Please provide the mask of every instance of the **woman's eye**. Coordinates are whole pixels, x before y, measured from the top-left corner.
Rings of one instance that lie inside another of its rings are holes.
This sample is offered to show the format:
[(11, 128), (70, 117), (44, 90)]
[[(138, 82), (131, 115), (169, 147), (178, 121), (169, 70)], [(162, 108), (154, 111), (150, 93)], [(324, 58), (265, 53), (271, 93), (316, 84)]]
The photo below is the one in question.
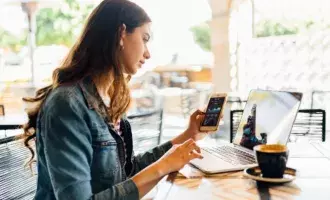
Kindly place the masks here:
[(145, 38), (143, 39), (146, 44), (149, 40), (148, 38), (147, 38)]

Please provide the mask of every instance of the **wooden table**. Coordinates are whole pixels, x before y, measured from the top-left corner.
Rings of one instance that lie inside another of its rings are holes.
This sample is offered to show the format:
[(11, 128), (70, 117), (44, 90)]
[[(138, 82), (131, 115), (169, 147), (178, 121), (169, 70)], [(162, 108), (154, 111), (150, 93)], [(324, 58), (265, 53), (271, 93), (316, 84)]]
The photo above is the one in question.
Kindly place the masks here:
[(236, 200), (243, 199), (306, 199), (319, 200), (323, 199), (330, 200), (330, 143), (303, 143), (299, 144), (288, 144), (290, 151), (290, 157), (287, 165), (298, 170), (298, 174), (297, 179), (290, 183), (277, 185), (258, 182), (244, 177), (242, 171), (225, 173), (209, 176), (204, 176), (197, 178), (186, 178), (179, 173), (173, 173), (163, 179), (144, 199), (162, 199), (160, 200), (185, 199), (191, 200), (196, 199), (204, 200), (211, 199), (232, 199)]

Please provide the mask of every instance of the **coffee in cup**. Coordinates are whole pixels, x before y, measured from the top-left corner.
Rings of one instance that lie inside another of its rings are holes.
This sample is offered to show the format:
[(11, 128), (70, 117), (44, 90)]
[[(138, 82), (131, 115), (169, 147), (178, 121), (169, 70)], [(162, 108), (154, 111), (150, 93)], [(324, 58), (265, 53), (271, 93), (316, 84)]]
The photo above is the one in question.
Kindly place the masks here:
[(255, 156), (263, 177), (272, 178), (282, 178), (285, 170), (288, 158), (289, 151), (287, 147), (285, 145), (277, 144), (262, 144), (264, 145), (259, 145), (254, 147)]

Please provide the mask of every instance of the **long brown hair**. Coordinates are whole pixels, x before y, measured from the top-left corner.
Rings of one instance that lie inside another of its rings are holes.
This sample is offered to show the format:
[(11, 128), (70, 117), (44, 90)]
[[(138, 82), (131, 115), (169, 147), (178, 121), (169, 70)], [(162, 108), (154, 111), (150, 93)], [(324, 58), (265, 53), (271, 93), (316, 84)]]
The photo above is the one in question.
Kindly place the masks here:
[[(122, 24), (125, 24), (127, 33), (132, 33), (134, 29), (143, 25), (151, 21), (149, 17), (143, 9), (134, 3), (127, 0), (104, 0), (96, 7), (90, 15), (82, 33), (80, 37), (76, 42), (60, 67), (54, 70), (52, 78), (52, 84), (37, 91), (35, 97), (31, 98), (23, 98), (24, 102), (33, 103), (33, 107), (27, 111), (29, 120), (24, 126), (24, 135), (23, 133), (24, 144), (30, 151), (32, 155), (28, 163), (30, 166), (34, 160), (35, 154), (34, 150), (30, 145), (30, 140), (36, 137), (36, 122), (40, 108), (50, 92), (54, 89), (62, 85), (73, 84), (88, 76), (102, 80), (104, 84), (112, 83), (108, 93), (112, 102), (108, 110), (108, 114), (111, 121), (115, 122), (127, 111), (130, 101), (130, 93), (126, 78), (124, 77), (123, 68), (120, 63), (118, 53), (120, 49), (120, 43), (119, 45)], [(102, 77), (111, 75), (111, 78), (102, 78)]]

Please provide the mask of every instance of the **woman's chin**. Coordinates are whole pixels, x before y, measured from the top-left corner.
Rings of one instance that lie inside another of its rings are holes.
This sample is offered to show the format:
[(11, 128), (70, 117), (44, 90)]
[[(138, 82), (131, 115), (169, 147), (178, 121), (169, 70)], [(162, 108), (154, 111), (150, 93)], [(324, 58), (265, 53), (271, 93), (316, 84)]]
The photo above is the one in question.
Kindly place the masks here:
[(135, 70), (131, 70), (135, 72), (133, 73), (136, 74), (140, 69), (141, 71), (142, 66), (141, 68), (141, 65), (137, 65), (134, 69)]
[(138, 71), (138, 69), (133, 69), (129, 71), (131, 72), (127, 73), (132, 76), (136, 74)]
[(133, 75), (134, 75), (141, 69), (141, 65), (138, 65), (134, 66), (130, 68), (126, 68), (125, 72), (126, 70), (126, 74)]
[(132, 68), (130, 69), (126, 69), (124, 73), (128, 75), (132, 75), (131, 76), (135, 74), (136, 74), (138, 69), (136, 68)]

